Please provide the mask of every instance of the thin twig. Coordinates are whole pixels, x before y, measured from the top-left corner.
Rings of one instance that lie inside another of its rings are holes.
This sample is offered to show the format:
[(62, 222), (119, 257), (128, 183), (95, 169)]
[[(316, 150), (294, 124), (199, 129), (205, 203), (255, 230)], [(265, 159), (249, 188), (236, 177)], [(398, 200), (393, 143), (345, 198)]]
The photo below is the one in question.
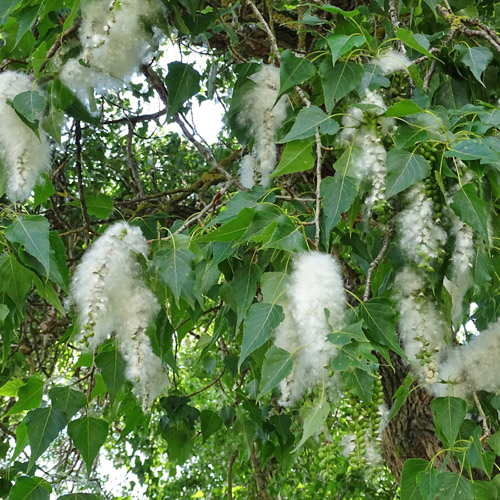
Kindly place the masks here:
[(477, 395), (475, 391), (473, 391), (473, 397), (478, 410), (480, 415), (482, 419), (483, 433), (482, 439), (484, 439), (490, 436), (490, 430), (487, 423), (487, 418)]
[(425, 92), (427, 92), (429, 88), (430, 81), (435, 70), (436, 66), (436, 61), (434, 58), (431, 62), (429, 69), (424, 77), (422, 87)]
[(228, 468), (227, 485), (227, 496), (228, 500), (232, 500), (233, 499), (232, 492), (232, 470), (239, 453), (238, 449), (236, 449), (231, 458), (229, 464)]
[(140, 179), (139, 176), (137, 163), (133, 153), (133, 146), (134, 124), (131, 122), (128, 123), (127, 146), (127, 164), (131, 172), (132, 178), (136, 187), (137, 193), (139, 197), (145, 197), (145, 192)]
[(82, 137), (80, 121), (75, 121), (75, 138), (76, 150), (75, 167), (77, 175), (77, 179), (80, 202), (83, 216), (84, 230), (85, 228), (84, 237), (86, 246), (88, 249), (90, 234), (90, 223), (87, 208), (84, 190), (82, 171), (82, 150), (81, 141)]
[[(400, 24), (395, 3), (395, 0), (389, 0), (388, 4), (391, 23), (395, 32), (400, 26)], [(398, 51), (406, 55), (407, 53), (406, 48), (401, 40), (398, 40), (397, 43)]]
[(155, 113), (135, 116), (126, 117), (118, 119), (105, 121), (104, 120), (103, 125), (107, 125), (125, 123), (130, 123), (134, 124), (142, 122), (147, 121), (153, 120), (165, 115), (167, 113), (167, 109), (163, 109)]
[(201, 393), (208, 389), (214, 385), (221, 379), (225, 372), (226, 368), (225, 366), (222, 371), (217, 378), (207, 385), (201, 389), (197, 391), (196, 391), (185, 397), (190, 398)]
[(280, 63), (280, 54), (276, 38), (268, 23), (266, 21), (252, 0), (247, 0), (247, 2), (263, 27), (267, 34), (271, 43), (274, 54), (274, 58)]
[(316, 207), (314, 220), (315, 226), (315, 241), (316, 249), (319, 249), (320, 239), (320, 219), (321, 201), (320, 190), (322, 178), (322, 149), (321, 138), (320, 134), (319, 127), (317, 127), (315, 136), (316, 144), (316, 153), (317, 157), (316, 162), (316, 190), (315, 194), (316, 200)]
[[(220, 198), (229, 188), (231, 184), (228, 182), (214, 197), (210, 203), (206, 206), (198, 213), (189, 219), (184, 222), (176, 231), (172, 233), (168, 236), (162, 239), (162, 241), (169, 241), (173, 236), (182, 232), (191, 226), (213, 208), (214, 210), (217, 205), (217, 201), (221, 199)], [(225, 201), (217, 206), (222, 206), (227, 202)], [(150, 243), (157, 240), (149, 240), (148, 243)]]
[(372, 262), (369, 267), (367, 274), (365, 289), (363, 297), (363, 301), (367, 301), (370, 296), (370, 292), (372, 275), (376, 267), (380, 263), (389, 247), (391, 240), (395, 227), (394, 220), (388, 226), (385, 231), (382, 248), (381, 249), (376, 257)]
[[(186, 137), (196, 148), (207, 162), (213, 166), (226, 177), (226, 179), (237, 186), (241, 191), (247, 191), (237, 179), (233, 178), (215, 158), (211, 151), (201, 144), (188, 129), (186, 124), (179, 113), (175, 113), (174, 118), (175, 122), (179, 125)], [(168, 91), (158, 74), (150, 66), (144, 65), (141, 68), (143, 73), (156, 91), (168, 110)]]

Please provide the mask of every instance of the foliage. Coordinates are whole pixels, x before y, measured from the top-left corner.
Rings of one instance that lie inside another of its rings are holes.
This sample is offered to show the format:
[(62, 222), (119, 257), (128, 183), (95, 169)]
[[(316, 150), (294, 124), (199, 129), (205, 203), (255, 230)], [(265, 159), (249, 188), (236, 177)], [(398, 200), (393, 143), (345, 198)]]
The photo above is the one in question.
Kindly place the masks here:
[[(398, 485), (381, 456), (401, 483), (401, 500), (496, 499), (500, 494), (500, 448), (498, 342), (500, 147), (498, 6), (492, 2), (381, 0), (351, 4), (163, 0), (143, 2), (137, 11), (133, 0), (0, 0), (0, 78), (2, 121), (0, 132), (0, 311), (1, 354), (0, 498), (18, 499), (179, 498), (376, 498), (395, 499)], [(215, 144), (208, 145), (191, 122), (191, 111), (215, 100), (223, 111), (223, 127)], [(74, 281), (86, 272), (78, 267), (86, 251), (105, 232), (126, 253), (100, 252), (88, 280)], [(119, 275), (100, 288), (84, 290), (90, 313), (82, 319), (76, 286)], [(416, 435), (408, 409), (417, 405), (419, 415), (431, 415), (422, 435)], [(89, 344), (99, 309), (106, 324), (103, 337)], [(128, 231), (142, 232), (147, 249), (127, 247)], [(324, 263), (302, 270), (300, 256), (324, 254)], [(282, 394), (290, 381), (300, 386), (299, 400), (291, 404)], [(117, 472), (128, 479), (119, 487), (106, 481)], [(43, 165), (50, 143), (51, 165)], [(23, 81), (18, 93), (9, 82)]]

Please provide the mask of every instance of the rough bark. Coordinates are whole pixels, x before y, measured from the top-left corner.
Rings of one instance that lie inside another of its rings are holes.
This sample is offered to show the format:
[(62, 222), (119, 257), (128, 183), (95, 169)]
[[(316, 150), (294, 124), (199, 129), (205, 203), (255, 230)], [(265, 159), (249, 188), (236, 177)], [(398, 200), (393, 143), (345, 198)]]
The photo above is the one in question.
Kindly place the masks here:
[[(409, 396), (399, 411), (384, 430), (382, 444), (383, 454), (389, 468), (398, 482), (400, 482), (402, 469), (405, 461), (410, 458), (421, 458), (430, 461), (443, 447), (440, 441), (435, 434), (435, 428), (430, 403), (434, 397), (423, 388), (416, 388)], [(396, 355), (392, 355), (391, 360), (394, 366), (394, 370), (382, 361), (380, 370), (382, 375), (385, 405), (390, 408), (393, 403), (393, 396), (404, 381), (409, 370), (402, 359)], [(447, 464), (446, 470), (459, 472), (458, 464), (451, 460)], [(435, 460), (438, 467), (445, 454)]]

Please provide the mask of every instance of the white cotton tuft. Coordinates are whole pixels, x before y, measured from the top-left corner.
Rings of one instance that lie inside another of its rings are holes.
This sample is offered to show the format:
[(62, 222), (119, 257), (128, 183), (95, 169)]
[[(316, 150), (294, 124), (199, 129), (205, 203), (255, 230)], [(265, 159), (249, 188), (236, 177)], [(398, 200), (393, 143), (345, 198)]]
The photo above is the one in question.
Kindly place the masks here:
[(406, 203), (406, 208), (402, 210), (398, 216), (398, 224), (400, 240), (399, 243), (407, 258), (414, 262), (422, 268), (430, 266), (431, 261), (439, 258), (443, 252), (443, 247), (447, 240), (447, 235), (443, 228), (436, 221), (434, 215), (432, 199), (426, 196), (425, 191), (425, 184), (422, 182), (412, 186), (405, 197)]
[(359, 103), (371, 106), (363, 112), (360, 108), (354, 107), (349, 108), (342, 119), (343, 127), (339, 135), (339, 142), (344, 145), (353, 142), (352, 158), (349, 169), (348, 175), (355, 178), (369, 186), (369, 193), (365, 201), (366, 206), (369, 211), (374, 204), (385, 199), (385, 190), (387, 170), (386, 165), (387, 153), (376, 130), (366, 124), (368, 116), (376, 116), (379, 129), (382, 133), (387, 134), (394, 128), (394, 122), (389, 119), (379, 116), (384, 113), (387, 107), (382, 97), (376, 92), (366, 91), (366, 97)]
[(242, 158), (240, 165), (240, 181), (242, 185), (246, 188), (251, 189), (255, 184), (255, 176), (257, 164), (256, 158), (251, 155), (247, 155)]
[(396, 275), (394, 285), (399, 308), (399, 318), (398, 323), (401, 343), (404, 351), (420, 378), (428, 384), (433, 384), (438, 381), (440, 364), (442, 359), (448, 355), (445, 338), (447, 330), (446, 324), (432, 299), (425, 294), (425, 281), (415, 272), (409, 268), (405, 268)]
[[(462, 320), (463, 312), (463, 300), (468, 290), (472, 284), (472, 277), (471, 273), (472, 263), (475, 255), (474, 244), (474, 234), (472, 228), (461, 221), (457, 215), (451, 210), (447, 210), (447, 217), (451, 223), (450, 235), (455, 239), (454, 246), (451, 258), (449, 278), (444, 278), (443, 284), (450, 295), (452, 300), (452, 309), (451, 314), (453, 323), (457, 324)], [(450, 196), (448, 202), (452, 201)]]
[(147, 256), (147, 243), (140, 229), (121, 222), (110, 226), (94, 243), (84, 255), (73, 276), (71, 287), (71, 297), (76, 306), (82, 331), (81, 336), (83, 341), (93, 350), (110, 336), (116, 335), (118, 339), (118, 347), (127, 364), (126, 376), (134, 385), (136, 392), (143, 402), (143, 407), (147, 408), (152, 400), (168, 386), (168, 379), (160, 359), (153, 353), (146, 330), (160, 309), (159, 303), (142, 279), (142, 268), (136, 254)]
[(392, 49), (388, 50), (378, 54), (376, 58), (372, 59), (372, 64), (379, 66), (381, 72), (385, 75), (389, 75), (396, 72), (403, 71), (408, 71), (408, 68), (412, 63), (407, 56), (399, 52)]
[[(285, 320), (277, 327), (275, 341), (276, 345), (294, 354), (294, 367), (292, 373), (280, 385), (282, 396), (280, 403), (285, 406), (291, 406), (301, 397), (304, 392), (326, 381), (328, 373), (328, 365), (337, 352), (336, 348), (328, 341), (327, 336), (332, 330), (340, 329), (344, 322), (346, 298), (343, 284), (343, 280), (339, 265), (331, 255), (318, 252), (304, 252), (297, 257), (287, 290), (288, 301), (284, 306)], [(329, 313), (328, 323), (325, 314), (325, 308)]]
[(466, 344), (455, 348), (441, 364), (440, 377), (441, 381), (433, 386), (433, 392), (439, 396), (450, 395), (463, 398), (470, 396), (473, 392), (482, 390), (496, 393), (500, 392), (500, 375), (498, 371), (498, 361), (500, 357), (500, 320), (497, 320)]
[(255, 141), (253, 151), (256, 158), (256, 168), (261, 177), (260, 184), (267, 187), (271, 184), (269, 176), (273, 171), (276, 165), (277, 157), (275, 142), (275, 135), (277, 130), (281, 125), (286, 117), (287, 107), (287, 97), (283, 96), (277, 101), (280, 85), (280, 70), (272, 65), (264, 64), (261, 70), (254, 74), (249, 78), (256, 84), (244, 97), (243, 107), (238, 120), (244, 124), (248, 124)]
[[(7, 171), (7, 182), (6, 193), (9, 199), (15, 202), (25, 201), (31, 194), (42, 173), (50, 169), (50, 153), (49, 142), (46, 134), (40, 125), (38, 129), (40, 140), (36, 135), (19, 117), (16, 112), (6, 101), (14, 99), (20, 93), (31, 91), (39, 91), (27, 74), (11, 71), (0, 72), (0, 158), (4, 164)], [(39, 115), (37, 118), (41, 124), (43, 116)]]
[[(82, 45), (82, 53), (78, 58), (70, 59), (63, 68), (60, 75), (62, 82), (74, 91), (82, 102), (89, 100), (89, 92), (93, 89), (102, 92), (121, 88), (139, 68), (151, 52), (152, 35), (146, 32), (144, 20), (154, 25), (155, 18), (163, 15), (163, 8), (157, 0), (95, 0), (85, 4), (82, 10), (83, 20), (78, 34)], [(80, 58), (84, 64), (79, 63)]]

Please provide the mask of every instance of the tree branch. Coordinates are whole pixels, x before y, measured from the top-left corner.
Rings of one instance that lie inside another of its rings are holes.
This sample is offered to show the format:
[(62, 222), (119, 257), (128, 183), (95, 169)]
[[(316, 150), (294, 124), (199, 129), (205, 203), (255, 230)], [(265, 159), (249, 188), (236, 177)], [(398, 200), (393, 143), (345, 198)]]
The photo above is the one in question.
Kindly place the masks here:
[(318, 127), (315, 134), (317, 159), (316, 160), (316, 190), (315, 195), (316, 201), (315, 216), (314, 220), (315, 226), (315, 243), (316, 249), (319, 249), (320, 239), (320, 218), (321, 202), (320, 189), (322, 178), (322, 148), (320, 132)]
[(45, 68), (49, 61), (57, 52), (62, 45), (63, 39), (68, 37), (77, 32), (79, 28), (80, 24), (80, 20), (76, 20), (71, 27), (59, 35), (54, 43), (46, 53), (45, 61), (41, 64), (40, 70), (41, 72)]
[(228, 468), (227, 485), (227, 496), (228, 500), (232, 500), (233, 499), (232, 492), (232, 470), (235, 462), (238, 456), (239, 452), (238, 450), (235, 450), (230, 460)]
[(90, 228), (90, 223), (87, 208), (84, 190), (82, 171), (82, 152), (81, 141), (82, 137), (80, 121), (75, 121), (75, 138), (76, 150), (75, 167), (76, 171), (80, 202), (83, 216), (84, 230), (84, 238), (87, 249), (88, 248), (91, 229)]
[(127, 145), (127, 164), (131, 172), (132, 178), (136, 187), (136, 190), (139, 197), (145, 197), (145, 192), (139, 177), (138, 166), (135, 158), (133, 152), (133, 143), (134, 127), (133, 123), (129, 122), (128, 124)]
[(391, 240), (393, 234), (395, 229), (395, 225), (394, 221), (392, 221), (387, 227), (385, 231), (382, 248), (381, 249), (376, 257), (372, 262), (369, 267), (367, 274), (365, 289), (363, 297), (363, 301), (367, 301), (370, 297), (371, 291), (370, 292), (372, 275), (376, 267), (380, 263), (389, 247)]
[(248, 5), (249, 5), (263, 27), (267, 34), (271, 43), (273, 51), (274, 58), (280, 63), (280, 54), (276, 38), (268, 23), (266, 21), (252, 0), (247, 0)]

